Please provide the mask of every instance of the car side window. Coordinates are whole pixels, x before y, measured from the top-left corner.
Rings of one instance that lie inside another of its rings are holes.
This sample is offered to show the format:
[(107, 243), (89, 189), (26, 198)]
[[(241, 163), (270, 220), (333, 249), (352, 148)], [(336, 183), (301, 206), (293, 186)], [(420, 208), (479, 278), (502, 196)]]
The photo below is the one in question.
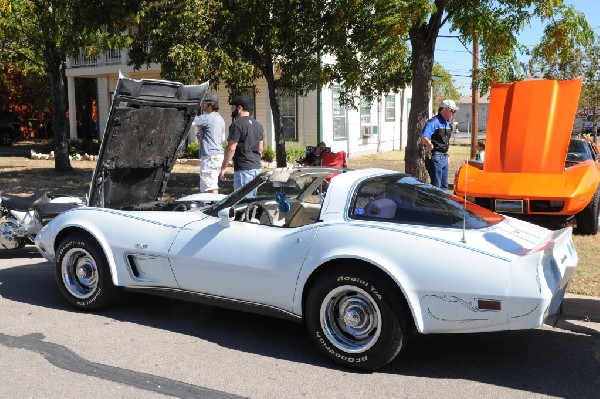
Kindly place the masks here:
[(450, 195), (435, 187), (421, 182), (414, 178), (407, 175), (391, 175), (368, 180), (359, 186), (355, 194), (353, 205), (350, 210), (350, 217), (356, 219), (392, 222), (398, 223), (433, 226), (462, 228), (464, 220), (467, 228), (484, 228), (503, 219), (502, 217), (476, 205), (469, 203), (466, 210), (460, 198)]

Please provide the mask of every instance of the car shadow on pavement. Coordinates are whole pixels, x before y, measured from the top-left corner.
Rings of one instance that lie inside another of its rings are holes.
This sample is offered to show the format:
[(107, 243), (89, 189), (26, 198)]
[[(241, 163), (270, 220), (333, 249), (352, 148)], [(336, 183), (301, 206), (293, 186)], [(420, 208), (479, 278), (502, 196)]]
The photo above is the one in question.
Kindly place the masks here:
[(490, 333), (430, 335), (417, 337), (397, 359), (381, 371), (386, 373), (440, 379), (466, 380), (549, 396), (567, 398), (595, 398), (600, 390), (600, 380), (597, 373), (600, 368), (598, 348), (600, 341), (598, 334), (574, 334), (545, 326), (539, 329)]
[[(597, 334), (575, 334), (546, 326), (540, 329), (494, 333), (456, 334), (416, 336), (398, 359), (376, 372), (439, 379), (454, 379), (470, 381), (555, 397), (570, 398), (593, 398), (600, 390), (598, 349), (600, 338)], [(302, 324), (257, 315), (143, 294), (128, 294), (120, 304), (99, 314), (117, 321), (137, 324), (198, 338), (234, 350), (347, 372), (352, 370), (341, 369), (327, 359), (312, 345)], [(54, 279), (52, 266), (48, 261), (36, 264), (24, 265), (0, 270), (0, 296), (10, 300), (71, 312), (79, 312), (69, 306), (58, 290)]]
[[(216, 343), (222, 346), (281, 359), (327, 367), (336, 367), (316, 351), (310, 342), (303, 324), (279, 319), (156, 296), (141, 294), (126, 293), (122, 302), (109, 309), (95, 313), (122, 322), (129, 322), (186, 335)], [(70, 306), (59, 290), (55, 281), (53, 265), (49, 261), (36, 264), (23, 265), (6, 269), (0, 268), (0, 297), (15, 301), (52, 309), (85, 314)]]
[(0, 259), (4, 259), (27, 258), (42, 258), (36, 247), (33, 245), (27, 245), (22, 248), (6, 250), (8, 249), (0, 249)]

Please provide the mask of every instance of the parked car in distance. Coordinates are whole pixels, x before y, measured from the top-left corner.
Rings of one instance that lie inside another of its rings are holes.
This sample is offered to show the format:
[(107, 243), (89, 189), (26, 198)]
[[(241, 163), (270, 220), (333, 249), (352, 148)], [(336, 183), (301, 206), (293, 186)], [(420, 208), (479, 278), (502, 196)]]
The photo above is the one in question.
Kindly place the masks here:
[[(54, 274), (61, 293), (72, 306), (85, 311), (96, 311), (116, 304), (123, 290), (165, 296), (288, 319), (305, 324), (313, 344), (333, 361), (348, 367), (372, 371), (394, 360), (416, 331), (424, 334), (484, 332), (536, 328), (559, 309), (566, 287), (578, 261), (570, 228), (553, 231), (489, 211), (403, 173), (381, 169), (348, 170), (344, 168), (314, 167), (280, 168), (263, 172), (253, 181), (208, 206), (197, 193), (171, 202), (161, 200), (178, 145), (186, 137), (198, 99), (193, 89), (160, 87), (170, 83), (124, 81), (118, 84), (91, 186), (88, 205), (64, 212), (43, 227), (35, 242), (41, 254), (54, 264)], [(147, 157), (131, 157), (140, 147)]]
[(10, 112), (0, 112), (0, 145), (5, 146), (10, 146), (14, 141), (20, 134), (20, 124), (19, 120), (14, 113)]

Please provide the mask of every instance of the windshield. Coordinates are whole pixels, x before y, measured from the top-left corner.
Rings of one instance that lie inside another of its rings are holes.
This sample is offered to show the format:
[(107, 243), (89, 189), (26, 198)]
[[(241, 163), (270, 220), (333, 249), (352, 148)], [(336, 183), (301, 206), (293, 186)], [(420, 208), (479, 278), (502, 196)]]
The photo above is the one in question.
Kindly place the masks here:
[(299, 200), (303, 202), (314, 203), (318, 203), (322, 202), (325, 187), (321, 184), (325, 176), (306, 174), (294, 174), (288, 179), (283, 181), (277, 180), (271, 180), (271, 175), (267, 172), (258, 176), (252, 181), (208, 208), (206, 212), (215, 216), (219, 210), (236, 205), (241, 205), (261, 201), (276, 201), (278, 194), (283, 193), (287, 200)]
[(391, 222), (445, 227), (462, 228), (464, 223), (466, 229), (478, 229), (490, 226), (504, 220), (502, 216), (468, 201), (465, 208), (465, 200), (430, 185), (422, 183), (413, 177), (405, 175), (392, 175), (371, 179), (361, 184), (356, 192), (353, 204), (350, 211), (350, 217), (358, 219), (377, 220), (385, 220)]
[(588, 160), (592, 160), (593, 156), (590, 147), (588, 143), (582, 140), (571, 140), (569, 144), (566, 160), (569, 161), (578, 162)]

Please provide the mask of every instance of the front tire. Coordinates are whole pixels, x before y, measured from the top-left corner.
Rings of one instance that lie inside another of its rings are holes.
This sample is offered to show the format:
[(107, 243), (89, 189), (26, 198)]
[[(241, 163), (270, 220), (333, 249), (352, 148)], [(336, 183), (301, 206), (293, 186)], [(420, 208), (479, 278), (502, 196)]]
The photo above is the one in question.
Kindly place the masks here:
[(305, 309), (305, 320), (311, 339), (330, 359), (344, 366), (369, 371), (377, 369), (392, 361), (405, 346), (411, 331), (410, 312), (403, 297), (387, 278), (365, 266), (351, 266), (327, 271), (319, 277), (308, 293)]
[(55, 277), (61, 292), (70, 303), (77, 308), (88, 311), (99, 310), (113, 305), (120, 298), (121, 290), (113, 284), (106, 257), (102, 249), (96, 241), (88, 235), (76, 234), (70, 234), (60, 244), (57, 251), (57, 258), (55, 268)]
[(600, 220), (600, 186), (588, 205), (581, 212), (576, 215), (577, 225), (577, 229), (580, 234), (589, 235), (594, 235), (598, 233)]

